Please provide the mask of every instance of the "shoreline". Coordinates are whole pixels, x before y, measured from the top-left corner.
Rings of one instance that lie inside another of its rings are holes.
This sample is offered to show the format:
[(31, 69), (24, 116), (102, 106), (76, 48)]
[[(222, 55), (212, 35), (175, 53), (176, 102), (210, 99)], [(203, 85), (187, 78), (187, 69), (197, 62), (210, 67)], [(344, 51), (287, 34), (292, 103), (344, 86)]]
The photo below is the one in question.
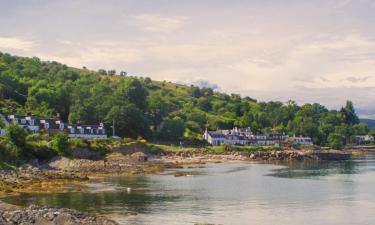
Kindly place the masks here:
[[(169, 152), (154, 156), (150, 159), (143, 153), (134, 153), (130, 156), (125, 156), (119, 155), (101, 160), (73, 159), (61, 158), (57, 158), (47, 164), (37, 165), (37, 167), (29, 166), (19, 168), (15, 170), (2, 170), (0, 174), (0, 196), (15, 195), (22, 193), (34, 193), (84, 191), (84, 184), (92, 182), (100, 178), (111, 176), (135, 176), (147, 174), (156, 174), (172, 168), (184, 168), (195, 165), (203, 165), (207, 163), (241, 162), (248, 161), (266, 163), (270, 163), (292, 161), (303, 161), (308, 160), (312, 161), (323, 160), (346, 160), (353, 156), (364, 154), (375, 153), (375, 150), (349, 150), (339, 151), (283, 150), (273, 151), (261, 151), (249, 153), (245, 152), (228, 152), (225, 154), (208, 154), (204, 152)], [(25, 214), (36, 215), (36, 212), (45, 213), (62, 210), (72, 218), (80, 212), (68, 209), (58, 209), (51, 207), (28, 206), (24, 208), (3, 203), (0, 201), (0, 224), (7, 224), (1, 221), (3, 213), (15, 215), (21, 210)], [(105, 218), (98, 215), (94, 216), (86, 213), (80, 213), (85, 217), (90, 218), (90, 224), (96, 225), (107, 224), (111, 225), (116, 223), (112, 221), (105, 223), (96, 223), (97, 218)], [(65, 184), (78, 184), (76, 189), (67, 189)], [(51, 217), (51, 222), (56, 218)], [(72, 224), (80, 224), (79, 221)]]
[(0, 170), (0, 196), (27, 192), (30, 193), (36, 193), (41, 190), (46, 191), (58, 192), (67, 191), (63, 188), (66, 183), (86, 183), (90, 182), (91, 178), (115, 175), (130, 176), (159, 173), (172, 168), (182, 168), (185, 166), (198, 164), (215, 163), (248, 161), (270, 163), (283, 161), (326, 160), (345, 160), (349, 159), (353, 156), (371, 153), (375, 153), (375, 150), (346, 150), (340, 151), (328, 150), (282, 150), (266, 151), (244, 152), (227, 152), (224, 154), (214, 154), (198, 150), (196, 151), (165, 152), (151, 157), (142, 152), (138, 152), (128, 155), (116, 154), (101, 160), (77, 159), (71, 159), (58, 157), (47, 163), (25, 166), (12, 170)]

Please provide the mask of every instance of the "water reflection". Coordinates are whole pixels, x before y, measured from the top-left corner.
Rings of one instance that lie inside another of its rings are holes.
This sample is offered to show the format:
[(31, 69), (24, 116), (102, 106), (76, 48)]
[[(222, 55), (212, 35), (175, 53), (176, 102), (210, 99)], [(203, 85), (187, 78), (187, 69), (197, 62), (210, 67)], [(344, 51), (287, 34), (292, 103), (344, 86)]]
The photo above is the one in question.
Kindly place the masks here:
[(270, 174), (267, 174), (270, 176), (286, 178), (308, 178), (325, 176), (341, 174), (354, 174), (359, 172), (358, 167), (359, 162), (355, 161), (324, 161), (320, 162), (314, 161), (309, 162), (291, 162), (287, 164), (286, 163), (287, 167), (272, 170)]
[[(93, 212), (110, 212), (114, 211), (133, 212), (146, 213), (153, 209), (161, 202), (169, 202), (178, 200), (180, 197), (176, 195), (165, 195), (153, 194), (149, 189), (149, 185), (148, 177), (139, 177), (126, 179), (118, 177), (119, 178), (111, 178), (111, 183), (89, 185), (89, 188), (87, 192), (56, 193), (38, 194), (22, 194), (18, 196), (12, 196), (4, 199), (6, 202), (17, 205), (26, 205), (33, 204), (72, 208), (82, 211)], [(129, 186), (132, 191), (130, 192), (126, 190)], [(116, 188), (120, 186), (124, 188)]]
[(270, 174), (267, 175), (271, 176), (285, 178), (309, 178), (348, 174), (354, 174), (361, 173), (369, 171), (375, 171), (375, 155), (371, 154), (359, 157), (355, 157), (351, 160), (343, 161), (302, 161), (304, 162), (297, 161), (293, 161), (286, 163), (280, 163), (277, 165), (284, 165), (285, 167), (272, 170)]
[[(35, 204), (74, 208), (79, 210), (92, 212), (107, 213), (122, 224), (153, 225), (159, 224), (178, 225), (191, 225), (197, 223), (236, 225), (258, 224), (263, 225), (280, 224), (278, 225), (317, 224), (334, 225), (371, 224), (375, 219), (373, 212), (375, 208), (375, 158), (373, 154), (348, 161), (334, 162), (296, 162), (285, 164), (272, 165), (268, 164), (242, 163), (208, 164), (203, 168), (190, 168), (179, 170), (170, 170), (163, 174), (134, 177), (113, 177), (100, 180), (93, 184), (88, 185), (87, 191), (80, 193), (49, 193), (36, 195), (25, 194), (3, 198), (7, 202), (20, 205)], [(129, 214), (136, 211), (137, 215)]]

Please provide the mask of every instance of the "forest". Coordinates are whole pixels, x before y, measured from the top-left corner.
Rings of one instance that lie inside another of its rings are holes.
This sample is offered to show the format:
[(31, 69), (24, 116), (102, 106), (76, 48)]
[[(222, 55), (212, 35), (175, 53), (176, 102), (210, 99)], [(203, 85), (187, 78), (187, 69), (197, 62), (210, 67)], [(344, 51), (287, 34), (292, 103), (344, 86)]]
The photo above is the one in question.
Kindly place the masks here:
[(229, 129), (235, 126), (242, 127), (250, 127), (256, 133), (280, 132), (292, 135), (311, 136), (316, 145), (339, 147), (354, 142), (354, 135), (374, 134), (375, 132), (359, 120), (352, 102), (348, 100), (340, 110), (329, 110), (324, 106), (318, 103), (299, 105), (291, 100), (287, 102), (272, 101), (268, 102), (260, 102), (250, 97), (242, 97), (237, 94), (230, 94), (217, 92), (210, 88), (184, 85), (163, 81), (154, 81), (148, 77), (139, 77), (129, 76), (123, 72), (118, 76), (115, 70), (107, 71), (103, 69), (95, 71), (85, 68), (81, 69), (71, 67), (57, 62), (43, 61), (35, 57), (31, 58), (14, 56), (6, 53), (0, 53), (0, 109), (4, 115), (13, 113), (22, 115), (31, 114), (38, 116), (59, 118), (70, 123), (87, 124), (97, 124), (103, 121), (110, 136), (114, 120), (116, 135), (123, 137), (136, 138), (142, 137), (151, 142), (178, 143), (182, 142), (192, 144), (202, 143), (202, 134), (204, 130)]

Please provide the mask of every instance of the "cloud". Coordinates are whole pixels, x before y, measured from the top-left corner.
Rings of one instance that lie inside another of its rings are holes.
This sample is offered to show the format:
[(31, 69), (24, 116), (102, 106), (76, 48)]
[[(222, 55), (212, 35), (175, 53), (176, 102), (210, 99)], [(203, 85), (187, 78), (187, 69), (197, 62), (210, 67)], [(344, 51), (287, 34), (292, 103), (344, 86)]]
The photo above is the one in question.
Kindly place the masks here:
[(359, 77), (355, 77), (351, 76), (353, 77), (348, 77), (342, 81), (348, 81), (353, 83), (364, 82), (365, 82), (371, 78), (371, 76)]
[(20, 50), (25, 51), (31, 50), (33, 48), (34, 44), (32, 41), (21, 39), (23, 38), (13, 37), (0, 37), (0, 49), (1, 49)]
[(178, 30), (187, 24), (188, 18), (179, 16), (177, 17), (168, 17), (156, 14), (140, 14), (136, 15), (129, 15), (124, 18), (126, 18), (126, 22), (130, 22), (130, 23), (135, 25), (141, 29), (145, 31), (152, 32), (156, 32), (167, 33)]
[(220, 89), (219, 85), (218, 85), (214, 83), (209, 82), (211, 81), (205, 80), (199, 80), (192, 82), (192, 84), (202, 88), (204, 87), (205, 88), (210, 88), (214, 90), (218, 90)]
[(66, 48), (63, 50), (52, 52), (47, 52), (39, 54), (40, 57), (45, 60), (53, 60), (57, 61), (73, 66), (80, 67), (85, 66), (89, 68), (93, 68), (98, 69), (98, 68), (111, 69), (118, 68), (125, 69), (124, 67), (130, 64), (139, 62), (143, 60), (143, 56), (142, 52), (138, 49), (133, 47), (129, 47), (129, 43), (117, 42), (97, 42), (95, 43), (86, 43), (86, 45), (79, 46), (79, 48), (72, 44), (67, 44)]

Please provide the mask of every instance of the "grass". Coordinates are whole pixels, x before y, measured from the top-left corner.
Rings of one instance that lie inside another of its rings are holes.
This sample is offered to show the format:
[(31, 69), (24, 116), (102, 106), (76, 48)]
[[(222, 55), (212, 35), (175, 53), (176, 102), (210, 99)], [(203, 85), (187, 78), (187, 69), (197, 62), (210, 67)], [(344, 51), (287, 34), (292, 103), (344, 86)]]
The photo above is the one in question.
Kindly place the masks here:
[(209, 146), (208, 149), (211, 153), (216, 154), (222, 154), (226, 152), (234, 151), (241, 152), (247, 152), (266, 151), (280, 150), (283, 148), (276, 146), (243, 146), (227, 145), (224, 145), (220, 146)]
[[(281, 150), (282, 148), (281, 147), (273, 146), (241, 146), (227, 145), (223, 145), (221, 146), (208, 146), (204, 148), (208, 153), (215, 154), (223, 154), (227, 152), (247, 152), (266, 151)], [(160, 151), (165, 151), (178, 153), (183, 152), (193, 152), (197, 150), (199, 148), (189, 147), (185, 147), (170, 145), (152, 144), (148, 144), (148, 147), (152, 153), (156, 153)]]
[(5, 162), (0, 162), (0, 169), (5, 169), (10, 170), (8, 169), (12, 170), (16, 169), (16, 166)]
[(148, 148), (149, 147), (151, 152), (156, 152), (161, 150), (166, 151), (178, 153), (181, 152), (189, 152), (194, 151), (198, 148), (190, 147), (185, 147), (169, 145), (153, 144), (148, 144)]

